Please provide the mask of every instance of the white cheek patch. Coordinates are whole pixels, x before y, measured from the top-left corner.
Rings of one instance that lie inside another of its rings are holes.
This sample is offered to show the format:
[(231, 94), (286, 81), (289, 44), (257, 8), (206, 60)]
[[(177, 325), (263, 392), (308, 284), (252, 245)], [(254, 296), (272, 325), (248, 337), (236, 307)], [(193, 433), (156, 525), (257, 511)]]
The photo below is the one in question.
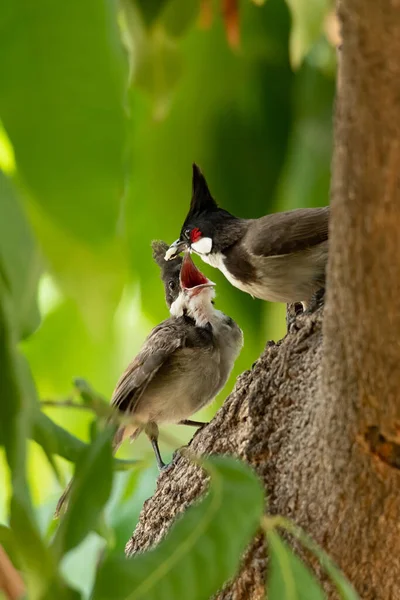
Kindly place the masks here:
[(195, 252), (199, 254), (204, 254), (206, 255), (210, 253), (212, 249), (212, 239), (208, 237), (202, 237), (201, 239), (191, 244), (191, 249)]

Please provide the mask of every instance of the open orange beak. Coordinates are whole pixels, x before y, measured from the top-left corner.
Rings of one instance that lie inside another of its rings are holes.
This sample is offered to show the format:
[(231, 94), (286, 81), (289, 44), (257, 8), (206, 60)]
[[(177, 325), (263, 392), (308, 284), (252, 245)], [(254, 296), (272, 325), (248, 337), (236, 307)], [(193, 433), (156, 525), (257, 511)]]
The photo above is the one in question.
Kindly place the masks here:
[(203, 289), (209, 287), (214, 287), (216, 284), (204, 276), (194, 263), (188, 251), (184, 256), (180, 273), (180, 283), (183, 290), (189, 292), (193, 295), (197, 294)]

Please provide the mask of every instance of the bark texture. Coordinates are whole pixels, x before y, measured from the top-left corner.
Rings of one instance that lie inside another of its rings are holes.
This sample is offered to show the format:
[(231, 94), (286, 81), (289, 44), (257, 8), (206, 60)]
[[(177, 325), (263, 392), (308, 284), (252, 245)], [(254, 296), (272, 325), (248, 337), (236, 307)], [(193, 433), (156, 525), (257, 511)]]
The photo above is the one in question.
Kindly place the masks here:
[[(270, 512), (285, 515), (303, 527), (330, 553), (353, 583), (363, 600), (400, 600), (400, 172), (400, 0), (343, 0), (339, 7), (343, 42), (340, 58), (340, 88), (337, 98), (327, 299), (325, 310), (297, 320), (297, 329), (278, 344), (269, 344), (252, 370), (241, 375), (234, 390), (209, 426), (195, 435), (190, 447), (199, 454), (226, 453), (238, 456), (256, 468), (268, 491)], [(138, 526), (127, 546), (127, 554), (144, 550), (164, 536), (176, 516), (204, 490), (205, 483), (199, 470), (178, 455), (171, 469), (160, 477), (155, 495), (145, 503)], [(261, 539), (254, 540), (246, 555), (238, 578), (219, 594), (218, 599), (252, 600), (264, 597), (265, 550)]]
[(329, 505), (321, 534), (326, 536), (326, 549), (337, 559), (364, 599), (400, 599), (400, 368), (400, 17), (400, 2), (396, 0), (344, 0), (339, 6), (342, 25), (343, 48), (340, 61), (341, 85), (337, 102), (333, 172), (328, 296), (323, 327), (323, 349), (322, 382), (318, 420), (321, 425), (321, 451), (325, 464), (324, 475), (319, 481)]

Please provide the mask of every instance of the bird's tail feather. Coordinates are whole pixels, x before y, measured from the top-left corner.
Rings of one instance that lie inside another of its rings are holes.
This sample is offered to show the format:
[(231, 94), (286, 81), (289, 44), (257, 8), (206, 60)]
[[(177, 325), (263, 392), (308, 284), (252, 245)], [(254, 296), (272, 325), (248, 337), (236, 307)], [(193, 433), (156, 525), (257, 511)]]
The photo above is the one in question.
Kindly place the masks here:
[[(68, 505), (68, 499), (74, 480), (73, 476), (58, 501), (56, 507), (54, 514), (54, 519), (59, 518), (62, 513), (67, 509)], [(125, 437), (125, 427), (120, 427), (115, 434), (112, 444), (112, 451), (114, 456)], [(134, 433), (130, 435), (130, 439), (133, 441), (141, 431), (139, 427)]]
[(53, 518), (56, 519), (61, 515), (61, 513), (65, 511), (68, 505), (68, 501), (67, 503), (68, 498), (73, 482), (74, 478), (72, 478), (65, 489), (58, 501), (56, 507)]

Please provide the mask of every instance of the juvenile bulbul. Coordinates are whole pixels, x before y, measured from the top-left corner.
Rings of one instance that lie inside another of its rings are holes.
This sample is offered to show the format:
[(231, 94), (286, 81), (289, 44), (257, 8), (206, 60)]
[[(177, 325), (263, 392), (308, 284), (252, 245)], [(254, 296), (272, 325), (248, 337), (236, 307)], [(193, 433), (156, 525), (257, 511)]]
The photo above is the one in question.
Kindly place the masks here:
[(304, 310), (308, 308), (315, 293), (325, 286), (325, 275), (328, 253), (328, 235), (329, 207), (300, 209), (267, 215), (257, 219), (246, 219), (238, 218), (218, 206), (211, 194), (204, 176), (197, 165), (193, 163), (192, 197), (189, 211), (182, 227), (179, 239), (171, 245), (165, 256), (166, 261), (174, 258), (182, 251), (188, 249), (196, 253), (207, 263), (219, 269), (234, 286), (258, 298), (271, 301), (288, 303), (301, 302)]
[[(125, 438), (136, 439), (143, 430), (149, 438), (160, 470), (165, 466), (158, 447), (158, 425), (162, 423), (176, 423), (199, 426), (204, 424), (189, 420), (190, 416), (212, 401), (225, 384), (243, 344), (242, 331), (232, 319), (213, 307), (214, 284), (197, 269), (188, 253), (173, 264), (165, 262), (163, 257), (169, 245), (157, 241), (153, 246), (153, 256), (161, 268), (167, 303), (172, 316), (153, 329), (143, 344), (139, 353), (128, 366), (118, 382), (110, 403), (126, 416), (132, 418), (132, 423), (123, 423), (115, 434), (113, 448), (115, 452)], [(59, 514), (70, 488), (70, 484), (59, 500), (55, 515)]]
[(158, 447), (158, 424), (165, 423), (199, 424), (188, 419), (212, 400), (226, 383), (243, 343), (242, 332), (233, 320), (213, 306), (214, 284), (197, 269), (188, 253), (185, 253), (178, 278), (178, 295), (172, 285), (178, 274), (163, 266), (162, 276), (166, 292), (166, 299), (170, 306), (171, 317), (152, 330), (135, 359), (130, 364), (118, 382), (111, 403), (125, 414), (132, 416), (139, 424), (123, 425), (115, 435), (118, 446), (127, 436), (134, 439), (143, 431), (147, 434), (152, 444), (159, 468), (164, 466)]

